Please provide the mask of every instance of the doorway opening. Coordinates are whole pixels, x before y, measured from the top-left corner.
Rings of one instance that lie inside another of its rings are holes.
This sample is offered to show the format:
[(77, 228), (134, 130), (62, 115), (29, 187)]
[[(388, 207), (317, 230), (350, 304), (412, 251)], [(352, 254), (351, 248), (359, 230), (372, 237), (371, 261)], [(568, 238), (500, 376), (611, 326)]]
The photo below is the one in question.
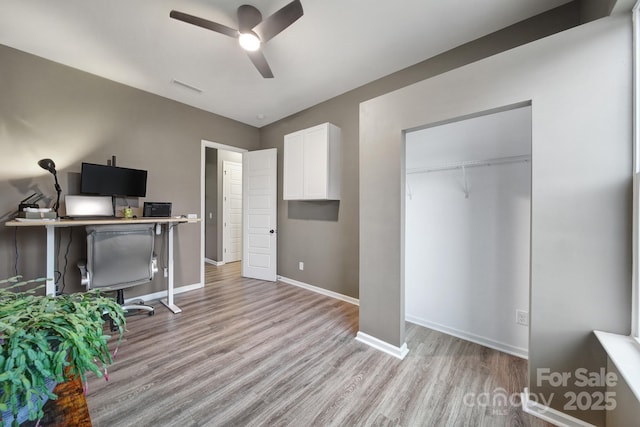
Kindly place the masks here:
[(407, 321), (524, 358), (528, 357), (529, 328), (531, 172), (531, 105), (495, 113), (482, 115), (405, 133), (406, 196), (405, 207), (405, 316)]
[[(205, 264), (220, 266), (228, 262), (241, 261), (242, 235), (242, 155), (248, 150), (203, 140), (201, 144), (201, 249), (201, 268), (200, 281), (205, 285)], [(225, 175), (225, 167), (229, 168)], [(225, 253), (230, 254), (225, 258)], [(225, 191), (227, 199), (225, 203)]]

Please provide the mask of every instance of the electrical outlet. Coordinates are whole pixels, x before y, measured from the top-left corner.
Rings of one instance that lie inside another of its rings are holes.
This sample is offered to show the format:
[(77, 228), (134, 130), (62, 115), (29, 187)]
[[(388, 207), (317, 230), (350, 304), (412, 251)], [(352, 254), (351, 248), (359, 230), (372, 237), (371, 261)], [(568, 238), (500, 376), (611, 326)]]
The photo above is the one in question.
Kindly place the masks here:
[(299, 264), (299, 270), (302, 270), (300, 271), (304, 270), (304, 262), (300, 261)]
[(168, 268), (164, 268), (163, 270), (163, 274), (165, 278), (168, 277)]
[(520, 325), (527, 326), (528, 326), (529, 322), (529, 314), (527, 311), (521, 310), (516, 310), (516, 323)]

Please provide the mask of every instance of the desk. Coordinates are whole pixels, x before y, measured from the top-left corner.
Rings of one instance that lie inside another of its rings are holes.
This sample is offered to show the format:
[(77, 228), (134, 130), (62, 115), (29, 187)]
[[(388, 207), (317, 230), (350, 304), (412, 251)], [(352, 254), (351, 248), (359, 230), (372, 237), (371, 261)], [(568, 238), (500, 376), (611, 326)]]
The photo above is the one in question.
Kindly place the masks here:
[(194, 222), (198, 222), (196, 220), (179, 217), (156, 218), (146, 217), (141, 218), (129, 219), (122, 218), (91, 220), (75, 220), (67, 219), (45, 220), (25, 220), (21, 221), (15, 220), (7, 222), (5, 226), (26, 227), (30, 227), (37, 226), (46, 228), (46, 275), (47, 279), (46, 284), (46, 294), (55, 296), (55, 229), (59, 227), (65, 227), (114, 224), (128, 224), (145, 223), (164, 224), (168, 235), (168, 263), (167, 298), (160, 301), (163, 305), (168, 307), (174, 314), (183, 311), (174, 304), (173, 250), (173, 226), (179, 223)]

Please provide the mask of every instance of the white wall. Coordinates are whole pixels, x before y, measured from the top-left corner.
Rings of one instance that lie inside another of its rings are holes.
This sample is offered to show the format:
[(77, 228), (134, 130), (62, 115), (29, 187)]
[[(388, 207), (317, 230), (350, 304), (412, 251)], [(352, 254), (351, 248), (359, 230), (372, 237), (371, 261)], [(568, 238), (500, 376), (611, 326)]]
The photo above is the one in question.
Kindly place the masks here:
[(461, 169), (413, 173), (421, 168), (471, 161), (530, 155), (531, 123), (531, 107), (525, 107), (407, 133), (406, 140), (407, 197), (406, 201), (405, 278), (406, 317), (409, 321), (523, 357), (528, 354), (528, 327), (516, 323), (516, 310), (529, 311), (530, 180), (530, 162), (522, 162), (465, 168), (468, 196), (464, 193), (464, 181)]

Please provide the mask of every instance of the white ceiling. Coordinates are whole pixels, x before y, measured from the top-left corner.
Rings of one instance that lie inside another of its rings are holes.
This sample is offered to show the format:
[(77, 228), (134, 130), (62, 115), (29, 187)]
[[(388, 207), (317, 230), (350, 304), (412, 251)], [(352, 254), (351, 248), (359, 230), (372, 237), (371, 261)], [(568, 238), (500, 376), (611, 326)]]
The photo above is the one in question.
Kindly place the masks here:
[[(234, 39), (169, 18), (169, 12), (174, 9), (236, 28), (236, 9), (244, 0), (0, 0), (0, 43), (45, 58), (100, 76), (258, 127), (265, 125), (467, 42), (570, 1), (564, 0), (406, 0), (399, 1), (365, 0), (301, 0), (305, 15), (267, 43), (262, 49), (276, 78), (263, 79)], [(285, 6), (290, 0), (253, 0), (265, 17)], [(203, 90), (199, 93), (173, 83), (175, 79)]]

